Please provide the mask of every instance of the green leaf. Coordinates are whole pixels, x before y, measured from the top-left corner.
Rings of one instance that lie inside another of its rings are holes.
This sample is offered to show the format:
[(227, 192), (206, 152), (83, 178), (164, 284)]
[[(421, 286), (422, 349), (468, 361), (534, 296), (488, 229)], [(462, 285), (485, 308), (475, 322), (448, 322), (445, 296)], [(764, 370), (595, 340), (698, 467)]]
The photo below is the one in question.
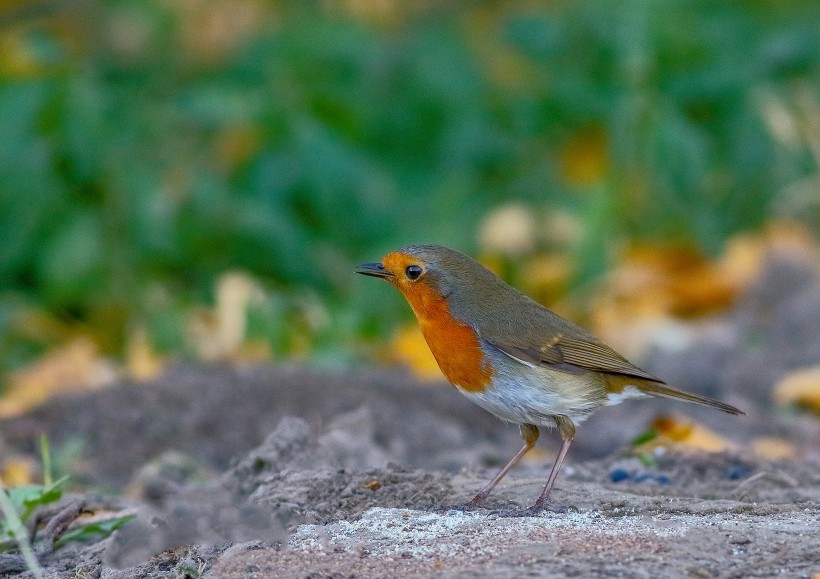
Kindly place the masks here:
[(52, 468), (51, 453), (48, 439), (45, 433), (41, 433), (39, 439), (40, 450), (43, 463), (44, 483), (47, 487), (53, 484)]
[(650, 453), (646, 452), (642, 452), (638, 454), (638, 457), (644, 467), (648, 468), (652, 468), (658, 465), (654, 455)]
[[(5, 490), (0, 489), (0, 511), (3, 516), (0, 520), (0, 530), (2, 530), (2, 535), (12, 538), (23, 557), (29, 570), (36, 579), (43, 579), (44, 573), (35, 556), (26, 530), (21, 519), (9, 498), (9, 496)], [(0, 541), (0, 551), (9, 549), (7, 541)]]
[(103, 520), (72, 528), (62, 535), (59, 540), (55, 543), (55, 548), (59, 548), (72, 541), (81, 542), (97, 542), (107, 537), (112, 533), (137, 517), (134, 513), (122, 516)]
[(658, 434), (655, 430), (647, 430), (640, 434), (631, 441), (631, 446), (635, 447), (644, 444), (657, 438)]
[(62, 495), (61, 485), (68, 480), (67, 476), (56, 481), (50, 485), (28, 485), (7, 490), (6, 492), (12, 504), (22, 520), (25, 521), (38, 506), (53, 503), (60, 499)]

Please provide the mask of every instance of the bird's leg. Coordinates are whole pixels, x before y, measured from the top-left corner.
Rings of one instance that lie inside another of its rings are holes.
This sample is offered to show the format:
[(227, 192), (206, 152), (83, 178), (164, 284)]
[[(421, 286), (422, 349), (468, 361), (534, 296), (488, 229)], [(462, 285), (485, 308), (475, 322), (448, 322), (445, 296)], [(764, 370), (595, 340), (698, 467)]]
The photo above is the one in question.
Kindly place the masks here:
[(468, 505), (472, 507), (476, 506), (485, 500), (494, 488), (504, 477), (521, 459), (527, 452), (533, 448), (539, 436), (539, 431), (538, 427), (532, 424), (525, 423), (520, 425), (520, 432), (525, 444), (521, 449), (501, 470), (490, 482), (481, 489)]
[(557, 426), (562, 439), (562, 445), (551, 471), (546, 484), (542, 492), (534, 505), (533, 510), (541, 510), (545, 507), (559, 471), (575, 435), (576, 429), (574, 424), (568, 417), (559, 415), (554, 417)]

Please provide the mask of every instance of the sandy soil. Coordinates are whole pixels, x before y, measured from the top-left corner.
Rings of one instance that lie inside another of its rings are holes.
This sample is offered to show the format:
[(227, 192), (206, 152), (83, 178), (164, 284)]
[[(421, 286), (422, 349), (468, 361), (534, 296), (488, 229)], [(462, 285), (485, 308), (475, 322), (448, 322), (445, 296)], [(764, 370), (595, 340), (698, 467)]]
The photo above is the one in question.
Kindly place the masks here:
[[(58, 454), (81, 449), (69, 466), (78, 497), (109, 509), (133, 508), (139, 517), (103, 543), (65, 547), (44, 560), (49, 577), (162, 578), (166, 577), (457, 577), (581, 576), (810, 577), (820, 572), (820, 421), (809, 413), (772, 407), (771, 385), (790, 370), (820, 362), (820, 282), (801, 264), (784, 259), (774, 260), (761, 280), (729, 315), (705, 324), (688, 347), (653, 351), (644, 366), (674, 382), (743, 407), (750, 415), (741, 419), (667, 401), (639, 401), (605, 409), (582, 427), (552, 498), (570, 509), (533, 515), (528, 509), (541, 489), (558, 444), (555, 434), (544, 433), (535, 452), (501, 484), (484, 509), (460, 508), (521, 444), (516, 430), (475, 407), (444, 384), (425, 385), (398, 371), (321, 372), (297, 367), (176, 367), (152, 384), (125, 383), (97, 392), (52, 400), (24, 416), (0, 422), (0, 448), (4, 454), (34, 453), (35, 434), (45, 430)], [(735, 451), (718, 454), (666, 452), (650, 468), (625, 452), (631, 439), (646, 428), (656, 414), (672, 409), (685, 412), (737, 443)], [(760, 435), (786, 437), (796, 448), (798, 459), (768, 463), (752, 456), (747, 443)]]

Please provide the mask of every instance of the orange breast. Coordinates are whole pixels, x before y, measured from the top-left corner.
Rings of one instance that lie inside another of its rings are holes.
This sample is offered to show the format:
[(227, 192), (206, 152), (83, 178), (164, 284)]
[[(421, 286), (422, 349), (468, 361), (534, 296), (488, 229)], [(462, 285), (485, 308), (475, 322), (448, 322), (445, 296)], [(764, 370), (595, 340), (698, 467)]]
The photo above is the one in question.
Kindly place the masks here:
[(447, 302), (431, 288), (422, 282), (408, 287), (399, 287), (415, 313), (426, 341), (443, 373), (451, 383), (471, 392), (482, 392), (491, 381), (492, 368), (485, 359), (474, 331), (468, 326), (461, 323), (450, 314)]

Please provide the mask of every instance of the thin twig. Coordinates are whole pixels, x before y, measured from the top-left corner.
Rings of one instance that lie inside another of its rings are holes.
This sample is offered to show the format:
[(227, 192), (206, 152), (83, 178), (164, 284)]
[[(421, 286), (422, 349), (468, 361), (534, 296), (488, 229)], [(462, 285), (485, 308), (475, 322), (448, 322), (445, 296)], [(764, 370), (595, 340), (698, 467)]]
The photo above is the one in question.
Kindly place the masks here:
[(56, 543), (69, 527), (82, 513), (86, 505), (84, 500), (77, 499), (71, 502), (64, 507), (54, 516), (49, 521), (44, 530), (44, 541), (37, 551), (38, 556), (42, 558), (52, 553)]
[(756, 481), (764, 478), (772, 481), (777, 482), (789, 487), (794, 487), (798, 485), (798, 482), (790, 476), (784, 473), (780, 473), (765, 471), (761, 471), (740, 482), (734, 490), (738, 490)]

